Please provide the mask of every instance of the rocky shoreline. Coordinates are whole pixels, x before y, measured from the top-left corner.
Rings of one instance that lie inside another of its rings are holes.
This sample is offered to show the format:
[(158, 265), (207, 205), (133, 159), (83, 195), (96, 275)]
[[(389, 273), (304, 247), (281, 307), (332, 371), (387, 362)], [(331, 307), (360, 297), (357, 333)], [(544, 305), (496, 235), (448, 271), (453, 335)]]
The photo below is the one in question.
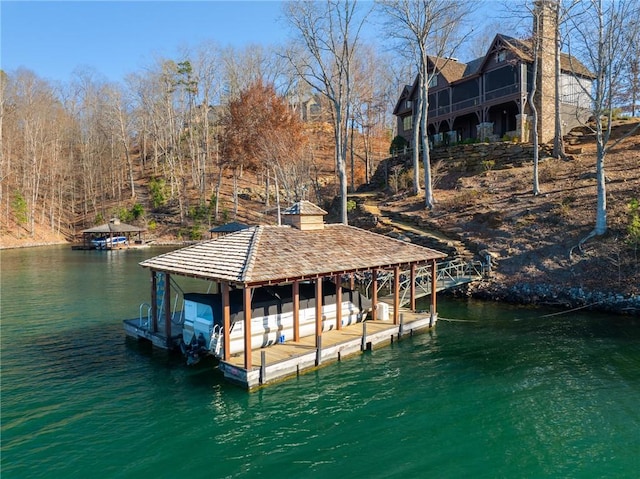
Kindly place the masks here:
[(450, 292), (453, 297), (467, 297), (484, 300), (526, 305), (543, 306), (561, 308), (568, 312), (581, 309), (640, 317), (640, 295), (631, 294), (625, 295), (613, 292), (593, 291), (580, 287), (565, 287), (553, 284), (523, 283), (510, 285), (499, 282), (493, 279), (485, 279), (478, 282), (465, 285)]

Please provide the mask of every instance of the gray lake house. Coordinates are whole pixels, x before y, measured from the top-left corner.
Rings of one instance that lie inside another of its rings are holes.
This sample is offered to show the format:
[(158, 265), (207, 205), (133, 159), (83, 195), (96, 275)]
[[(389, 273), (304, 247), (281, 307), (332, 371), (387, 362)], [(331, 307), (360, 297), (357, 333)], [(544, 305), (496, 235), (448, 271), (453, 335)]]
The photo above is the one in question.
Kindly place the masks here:
[[(532, 39), (522, 40), (498, 33), (483, 57), (464, 63), (454, 58), (429, 57), (429, 71), (427, 128), (430, 142), (435, 145), (469, 141), (496, 141), (501, 140), (530, 141), (531, 130), (529, 97), (533, 81), (533, 68)], [(538, 130), (540, 144), (553, 140), (555, 128), (555, 26), (558, 18), (549, 3), (542, 3), (535, 15), (540, 21), (534, 21), (534, 37), (539, 34), (541, 39), (537, 73), (537, 85), (534, 99), (538, 114)], [(585, 91), (591, 91), (594, 75), (573, 56), (561, 52), (560, 62), (559, 99), (563, 134), (587, 120), (591, 113), (590, 97)], [(404, 87), (394, 109), (397, 122), (398, 135), (403, 137), (411, 148), (414, 109), (417, 103), (419, 79), (417, 76), (413, 83)]]

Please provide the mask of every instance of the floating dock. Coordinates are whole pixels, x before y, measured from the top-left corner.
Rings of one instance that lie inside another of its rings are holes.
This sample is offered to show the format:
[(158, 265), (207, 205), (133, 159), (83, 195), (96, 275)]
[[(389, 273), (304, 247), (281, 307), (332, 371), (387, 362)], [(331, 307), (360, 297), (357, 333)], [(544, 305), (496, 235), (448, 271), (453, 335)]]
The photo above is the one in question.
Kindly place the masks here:
[[(243, 354), (232, 355), (228, 360), (219, 360), (218, 367), (226, 380), (249, 390), (288, 379), (303, 374), (344, 358), (388, 345), (407, 336), (426, 331), (434, 327), (438, 317), (427, 312), (413, 312), (403, 307), (400, 311), (400, 323), (396, 325), (391, 321), (369, 320), (343, 327), (339, 330), (326, 331), (322, 334), (320, 347), (316, 347), (316, 336), (303, 337), (298, 341), (288, 341), (252, 351), (250, 368), (245, 367)], [(150, 331), (147, 324), (138, 319), (124, 320), (124, 328), (127, 335), (133, 338), (148, 340), (155, 346), (164, 349), (178, 349), (181, 336), (181, 328), (174, 322), (171, 331), (171, 337), (168, 342), (164, 328), (155, 332)], [(178, 320), (179, 314), (173, 320)]]

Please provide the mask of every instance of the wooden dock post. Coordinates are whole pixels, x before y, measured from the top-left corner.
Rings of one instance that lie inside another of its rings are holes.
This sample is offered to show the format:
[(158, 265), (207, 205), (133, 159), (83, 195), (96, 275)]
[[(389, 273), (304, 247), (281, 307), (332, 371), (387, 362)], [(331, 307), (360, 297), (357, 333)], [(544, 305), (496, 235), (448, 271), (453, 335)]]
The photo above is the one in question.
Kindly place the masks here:
[(316, 358), (315, 365), (318, 366), (321, 364), (322, 342), (322, 336), (317, 336), (316, 339)]
[(367, 334), (366, 329), (366, 321), (363, 321), (362, 323), (363, 327), (361, 345), (361, 351), (364, 351), (366, 348), (366, 338)]
[(394, 279), (393, 290), (393, 300), (394, 304), (393, 319), (393, 324), (397, 326), (399, 319), (400, 297), (400, 274), (399, 267), (395, 266), (393, 270)]
[(260, 371), (259, 384), (262, 385), (266, 382), (266, 351), (263, 349), (261, 352), (261, 362)]
[(431, 263), (431, 273), (432, 277), (431, 292), (431, 301), (432, 317), (436, 310), (437, 286), (436, 282), (437, 270), (437, 263), (434, 258)]
[(295, 280), (292, 285), (293, 291), (293, 339), (296, 343), (300, 340), (299, 327), (299, 320), (300, 316), (299, 311), (299, 281)]
[(315, 312), (316, 316), (315, 321), (316, 347), (316, 366), (320, 365), (321, 359), (321, 349), (322, 341), (321, 342), (322, 331), (322, 278), (320, 277), (316, 279), (315, 288)]
[(415, 263), (411, 263), (410, 270), (410, 303), (409, 307), (411, 311), (415, 311), (416, 307), (416, 289), (415, 285), (416, 281), (416, 267)]
[(159, 313), (158, 308), (158, 301), (157, 290), (158, 284), (156, 271), (152, 269), (151, 272), (151, 311), (152, 321), (150, 327), (152, 333), (156, 333), (158, 329), (157, 325)]
[(251, 332), (251, 296), (252, 289), (245, 286), (243, 290), (244, 325), (244, 368), (249, 372), (252, 368), (252, 355)]
[(375, 267), (372, 271), (372, 283), (371, 300), (372, 308), (371, 312), (372, 320), (375, 321), (377, 317), (377, 309), (378, 297), (377, 293), (378, 283), (377, 279), (378, 277), (378, 272)]
[(404, 323), (404, 314), (402, 313), (400, 313), (400, 320), (398, 332), (398, 336), (399, 338), (403, 335)]
[(231, 327), (230, 322), (230, 291), (229, 284), (226, 280), (221, 284), (222, 298), (222, 305), (223, 327), (223, 340), (224, 348), (223, 357), (225, 361), (228, 361), (231, 355), (230, 352), (230, 331)]
[(164, 326), (166, 338), (166, 345), (167, 349), (172, 349), (171, 330), (171, 321), (172, 317), (171, 306), (171, 291), (170, 274), (165, 272), (165, 280), (164, 303), (164, 320)]
[(341, 330), (342, 326), (342, 286), (341, 275), (337, 274), (335, 275), (336, 291), (336, 330)]

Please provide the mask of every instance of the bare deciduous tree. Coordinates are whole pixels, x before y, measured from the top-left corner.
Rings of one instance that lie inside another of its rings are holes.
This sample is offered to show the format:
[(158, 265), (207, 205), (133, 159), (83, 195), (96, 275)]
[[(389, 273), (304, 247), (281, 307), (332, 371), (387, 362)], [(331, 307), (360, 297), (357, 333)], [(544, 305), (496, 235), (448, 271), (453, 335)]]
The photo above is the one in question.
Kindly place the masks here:
[(419, 151), (421, 147), (424, 170), (425, 206), (431, 210), (435, 203), (433, 193), (427, 125), (429, 84), (436, 79), (439, 73), (446, 65), (466, 36), (459, 35), (463, 20), (473, 11), (472, 2), (443, 0), (379, 0), (387, 20), (387, 34), (398, 41), (400, 50), (411, 55), (418, 73), (418, 98), (413, 110), (413, 140), (414, 192), (417, 196), (421, 192), (419, 173)]
[(613, 2), (602, 0), (582, 0), (568, 19), (571, 28), (569, 38), (570, 52), (582, 60), (595, 76), (592, 90), (585, 89), (584, 93), (589, 96), (593, 106), (593, 123), (589, 125), (596, 137), (596, 162), (597, 198), (595, 226), (589, 235), (581, 240), (580, 245), (592, 237), (602, 235), (607, 231), (607, 202), (605, 168), (605, 161), (607, 152), (625, 138), (636, 131), (639, 125), (629, 131), (627, 135), (613, 140), (611, 136), (615, 93), (620, 86), (621, 76), (633, 45), (639, 36), (637, 20), (640, 16), (640, 4), (635, 0), (620, 0)]
[(284, 3), (285, 16), (296, 34), (298, 51), (289, 50), (286, 55), (300, 76), (314, 89), (322, 94), (328, 101), (331, 107), (333, 132), (334, 132), (336, 169), (338, 174), (341, 202), (341, 222), (347, 225), (347, 184), (346, 160), (353, 90), (352, 66), (359, 43), (361, 29), (368, 14), (360, 15), (356, 0), (328, 0), (323, 2), (305, 1)]

